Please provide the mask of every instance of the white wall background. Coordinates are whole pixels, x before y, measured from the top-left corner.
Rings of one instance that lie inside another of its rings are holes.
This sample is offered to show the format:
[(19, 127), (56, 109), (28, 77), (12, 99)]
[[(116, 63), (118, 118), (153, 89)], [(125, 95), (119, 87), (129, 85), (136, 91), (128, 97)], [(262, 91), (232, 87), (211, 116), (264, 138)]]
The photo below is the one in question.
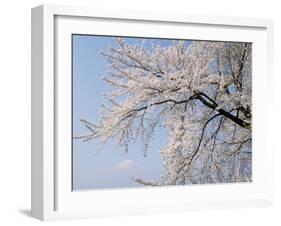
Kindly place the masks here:
[(45, 3), (67, 4), (105, 8), (144, 10), (216, 15), (223, 15), (270, 18), (275, 19), (275, 87), (274, 94), (275, 102), (274, 109), (270, 109), (272, 116), (269, 120), (268, 124), (271, 130), (271, 145), (275, 150), (275, 174), (270, 176), (274, 176), (275, 180), (276, 200), (274, 207), (266, 208), (222, 210), (189, 212), (185, 213), (141, 216), (123, 217), (104, 219), (83, 220), (52, 222), (47, 224), (54, 225), (146, 225), (202, 225), (258, 225), (280, 225), (281, 201), (280, 193), (281, 189), (281, 149), (279, 144), (280, 136), (281, 98), (279, 85), (281, 81), (280, 76), (281, 71), (279, 67), (281, 59), (281, 18), (280, 7), (277, 0), (262, 0), (258, 1), (234, 0), (230, 1), (222, 0), (195, 0), (191, 1), (185, 0), (156, 1), (148, 0), (135, 1), (131, 0), (104, 0), (100, 1), (86, 0), (77, 1), (73, 0), (42, 1), (28, 0), (7, 0), (1, 2), (0, 15), (0, 103), (0, 188), (0, 225), (38, 225), (43, 223), (29, 216), (30, 198), (30, 81), (30, 8)]

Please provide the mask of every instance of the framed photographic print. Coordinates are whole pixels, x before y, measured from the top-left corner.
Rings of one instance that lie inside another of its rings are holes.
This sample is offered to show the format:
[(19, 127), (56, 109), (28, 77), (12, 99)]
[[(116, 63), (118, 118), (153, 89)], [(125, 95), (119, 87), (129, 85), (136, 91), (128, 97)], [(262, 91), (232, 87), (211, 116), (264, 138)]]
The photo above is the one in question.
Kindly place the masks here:
[(32, 9), (32, 216), (43, 220), (150, 213), (195, 209), (269, 205), (272, 201), (272, 153), (266, 141), (266, 124), (267, 110), (270, 103), (267, 99), (272, 67), (272, 21), (261, 19), (161, 14), (130, 12), (105, 11), (85, 8), (45, 5)]

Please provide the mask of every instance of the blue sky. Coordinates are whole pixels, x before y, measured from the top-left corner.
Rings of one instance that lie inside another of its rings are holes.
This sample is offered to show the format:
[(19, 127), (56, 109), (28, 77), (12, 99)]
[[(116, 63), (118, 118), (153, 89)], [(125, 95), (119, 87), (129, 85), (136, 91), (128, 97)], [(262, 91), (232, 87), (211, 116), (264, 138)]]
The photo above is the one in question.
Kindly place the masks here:
[[(115, 188), (142, 186), (134, 181), (129, 177), (135, 177), (157, 181), (161, 179), (162, 162), (158, 151), (165, 145), (166, 137), (165, 130), (157, 128), (155, 135), (155, 139), (151, 142), (147, 157), (143, 156), (140, 143), (130, 144), (128, 153), (125, 154), (121, 149), (117, 147), (114, 141), (109, 141), (97, 155), (98, 140), (94, 141), (83, 142), (74, 138), (73, 145), (73, 190), (92, 189)], [(101, 103), (107, 101), (103, 98), (103, 94), (110, 89), (101, 78), (108, 71), (107, 62), (104, 56), (100, 54), (101, 49), (105, 51), (109, 46), (115, 47), (116, 43), (113, 37), (80, 35), (73, 35), (73, 136), (84, 134), (88, 130), (80, 123), (79, 118), (83, 118), (95, 123), (97, 123), (100, 117)], [(140, 43), (143, 39), (133, 38), (125, 38), (126, 42), (132, 44)], [(164, 47), (172, 43), (166, 40), (153, 40), (158, 44)], [(148, 41), (146, 45), (148, 47), (150, 42)]]

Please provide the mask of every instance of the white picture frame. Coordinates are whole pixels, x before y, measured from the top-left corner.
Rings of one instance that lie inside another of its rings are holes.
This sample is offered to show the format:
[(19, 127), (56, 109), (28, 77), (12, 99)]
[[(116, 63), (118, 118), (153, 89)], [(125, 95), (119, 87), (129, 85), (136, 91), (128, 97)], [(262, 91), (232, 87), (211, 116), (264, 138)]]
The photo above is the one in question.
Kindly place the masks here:
[[(191, 15), (145, 12), (125, 12), (113, 10), (103, 10), (79, 7), (48, 5), (44, 5), (32, 9), (32, 187), (31, 213), (34, 217), (44, 220), (137, 214), (171, 211), (179, 211), (212, 208), (242, 207), (271, 205), (273, 200), (273, 179), (269, 176), (273, 171), (272, 160), (273, 150), (270, 150), (266, 139), (266, 126), (267, 108), (263, 108), (260, 104), (269, 95), (270, 80), (272, 76), (273, 48), (273, 24), (271, 20), (247, 18)], [(255, 137), (253, 147), (256, 153), (253, 161), (253, 182), (249, 184), (232, 184), (189, 186), (176, 186), (172, 187), (128, 189), (84, 192), (72, 192), (70, 183), (71, 173), (71, 157), (67, 135), (70, 127), (70, 118), (69, 108), (68, 95), (71, 88), (71, 80), (68, 76), (71, 71), (71, 58), (70, 35), (74, 33), (92, 33), (118, 35), (144, 36), (149, 33), (154, 37), (184, 38), (183, 30), (188, 28), (190, 32), (189, 38), (209, 40), (249, 41), (254, 43), (253, 58), (253, 102), (256, 112), (253, 121), (255, 128), (253, 132)], [(153, 28), (160, 26), (167, 29), (158, 30)], [(266, 150), (266, 154), (262, 155), (261, 150)], [(64, 103), (63, 108), (57, 106)]]

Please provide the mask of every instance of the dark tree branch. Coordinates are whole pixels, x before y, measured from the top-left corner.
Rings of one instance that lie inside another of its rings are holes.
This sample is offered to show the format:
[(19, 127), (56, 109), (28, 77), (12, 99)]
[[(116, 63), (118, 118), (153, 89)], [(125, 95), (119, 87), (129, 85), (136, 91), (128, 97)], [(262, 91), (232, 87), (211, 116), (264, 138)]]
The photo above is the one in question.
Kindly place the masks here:
[(222, 109), (215, 109), (219, 106), (218, 105), (215, 101), (205, 94), (201, 92), (199, 92), (198, 99), (206, 106), (217, 111), (222, 115), (223, 115), (237, 124), (242, 127), (247, 128), (251, 128), (251, 124), (241, 119)]
[(230, 157), (236, 153), (239, 152), (243, 145), (248, 142), (252, 140), (252, 138), (249, 138), (239, 144), (239, 146), (232, 152), (228, 154), (228, 157)]
[(205, 130), (207, 126), (209, 123), (210, 122), (215, 118), (221, 115), (222, 114), (218, 113), (207, 120), (203, 127), (199, 141), (198, 145), (196, 149), (191, 156), (186, 157), (187, 161), (188, 162), (186, 162), (182, 165), (178, 171), (176, 180), (177, 180), (182, 170), (188, 165), (190, 166), (191, 165), (193, 160), (197, 154), (199, 152), (200, 148), (204, 135)]

